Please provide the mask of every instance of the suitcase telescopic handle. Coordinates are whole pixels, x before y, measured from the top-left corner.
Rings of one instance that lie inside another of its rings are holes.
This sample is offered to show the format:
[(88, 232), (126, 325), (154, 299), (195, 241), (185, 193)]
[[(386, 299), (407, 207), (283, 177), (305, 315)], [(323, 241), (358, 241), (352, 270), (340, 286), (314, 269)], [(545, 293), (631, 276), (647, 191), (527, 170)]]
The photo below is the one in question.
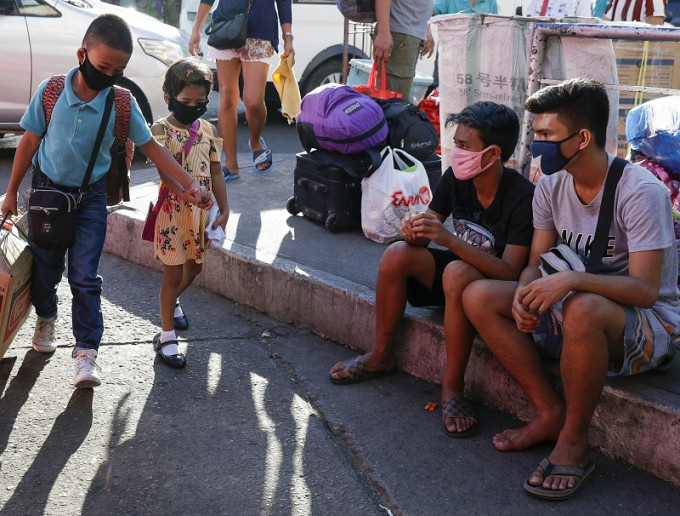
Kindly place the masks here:
[(305, 188), (324, 194), (328, 192), (328, 188), (326, 185), (304, 178), (298, 178), (298, 185)]

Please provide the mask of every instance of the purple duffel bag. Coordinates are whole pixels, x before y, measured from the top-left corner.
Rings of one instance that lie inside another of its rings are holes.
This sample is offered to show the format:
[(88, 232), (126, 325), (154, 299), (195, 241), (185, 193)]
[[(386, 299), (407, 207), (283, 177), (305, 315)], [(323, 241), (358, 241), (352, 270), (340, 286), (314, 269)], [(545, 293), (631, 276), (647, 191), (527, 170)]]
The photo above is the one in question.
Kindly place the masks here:
[(358, 92), (349, 86), (329, 83), (318, 87), (308, 93), (301, 102), (301, 110), (296, 119), (296, 124), (301, 143), (308, 152), (314, 149), (323, 149), (346, 153), (357, 153), (383, 145), (388, 135), (388, 129), (382, 108), (374, 100)]

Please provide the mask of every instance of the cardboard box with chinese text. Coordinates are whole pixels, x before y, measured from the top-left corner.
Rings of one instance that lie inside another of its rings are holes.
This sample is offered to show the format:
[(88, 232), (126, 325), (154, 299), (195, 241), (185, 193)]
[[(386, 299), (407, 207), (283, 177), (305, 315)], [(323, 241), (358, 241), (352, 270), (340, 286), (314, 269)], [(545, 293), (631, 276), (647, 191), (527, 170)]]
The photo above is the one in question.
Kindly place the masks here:
[[(616, 57), (618, 79), (621, 85), (641, 86), (680, 89), (680, 42), (671, 41), (657, 42), (649, 42), (645, 52), (645, 42), (641, 41), (621, 40), (614, 40), (613, 44)], [(648, 93), (636, 94), (635, 92), (621, 91), (619, 101), (619, 112), (617, 136), (617, 154), (621, 157), (626, 157), (628, 145), (625, 134), (626, 117), (630, 109), (644, 102), (665, 95)], [(646, 53), (646, 59), (642, 58)]]
[(32, 254), (26, 237), (27, 233), (27, 217), (24, 215), (12, 222), (8, 220), (0, 230), (0, 358), (2, 358), (12, 342), (17, 332), (29, 315), (31, 306), (30, 300), (32, 267), (33, 263)]

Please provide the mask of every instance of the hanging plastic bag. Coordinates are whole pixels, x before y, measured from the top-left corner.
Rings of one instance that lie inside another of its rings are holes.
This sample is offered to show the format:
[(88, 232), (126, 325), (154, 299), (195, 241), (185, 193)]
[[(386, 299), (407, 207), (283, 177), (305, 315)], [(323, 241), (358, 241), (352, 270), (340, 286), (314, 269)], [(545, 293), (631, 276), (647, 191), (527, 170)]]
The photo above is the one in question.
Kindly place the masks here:
[(379, 168), (370, 176), (362, 180), (361, 222), (364, 235), (368, 238), (379, 243), (389, 243), (401, 239), (400, 222), (405, 216), (425, 211), (431, 200), (431, 192), (426, 171), (422, 163), (404, 151), (387, 147), (381, 153), (383, 159)]
[[(386, 86), (386, 80), (385, 61), (382, 59), (378, 60), (374, 59), (367, 85), (356, 85), (352, 87), (359, 92), (373, 98), (378, 99), (385, 100), (393, 98), (403, 98), (402, 94), (394, 91), (388, 90)], [(378, 68), (378, 61), (380, 62), (380, 79), (379, 86), (376, 87), (376, 79)]]
[(440, 125), (439, 94), (438, 90), (435, 89), (429, 96), (422, 100), (418, 107), (422, 111), (426, 114), (428, 118), (436, 130), (439, 138), (439, 142), (435, 153), (441, 156), (441, 130)]
[(665, 167), (676, 173), (680, 173), (680, 96), (668, 96), (648, 101), (630, 110), (626, 118), (626, 138), (629, 143), (647, 157), (656, 161)]

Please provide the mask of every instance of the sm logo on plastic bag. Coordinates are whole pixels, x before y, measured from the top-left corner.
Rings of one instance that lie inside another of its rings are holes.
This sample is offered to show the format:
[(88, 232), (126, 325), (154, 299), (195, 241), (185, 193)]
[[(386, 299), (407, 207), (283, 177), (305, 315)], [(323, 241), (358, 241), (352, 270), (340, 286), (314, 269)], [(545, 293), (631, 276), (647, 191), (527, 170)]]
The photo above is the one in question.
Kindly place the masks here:
[(392, 204), (397, 207), (403, 206), (408, 207), (421, 205), (421, 206), (425, 207), (430, 204), (431, 197), (431, 193), (428, 186), (422, 186), (417, 194), (413, 195), (405, 195), (402, 190), (396, 191), (392, 194)]

